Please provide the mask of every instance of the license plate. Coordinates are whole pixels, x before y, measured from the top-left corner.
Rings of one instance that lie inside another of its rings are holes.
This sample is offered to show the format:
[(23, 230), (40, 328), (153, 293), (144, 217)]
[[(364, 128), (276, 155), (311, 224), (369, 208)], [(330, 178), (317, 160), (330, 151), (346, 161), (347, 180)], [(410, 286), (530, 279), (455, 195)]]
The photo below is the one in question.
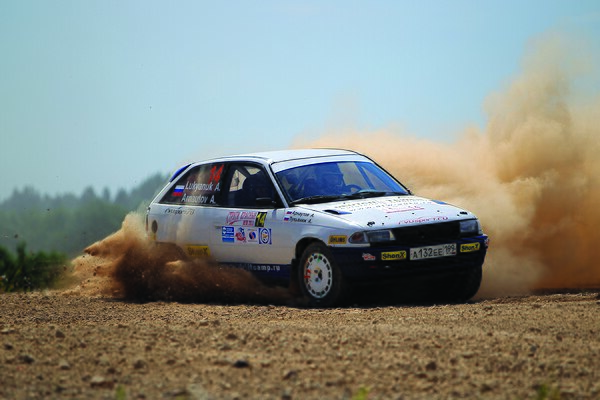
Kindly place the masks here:
[(454, 256), (457, 254), (456, 247), (456, 243), (446, 244), (432, 246), (428, 246), (410, 249), (410, 259), (413, 260), (427, 259), (443, 257), (450, 256)]

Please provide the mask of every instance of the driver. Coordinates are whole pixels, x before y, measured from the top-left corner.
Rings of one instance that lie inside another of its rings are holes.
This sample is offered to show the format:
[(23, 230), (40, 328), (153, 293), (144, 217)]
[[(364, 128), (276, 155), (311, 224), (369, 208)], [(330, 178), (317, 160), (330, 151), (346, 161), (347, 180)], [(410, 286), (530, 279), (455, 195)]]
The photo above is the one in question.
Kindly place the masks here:
[(324, 192), (329, 193), (335, 194), (342, 191), (341, 190), (343, 187), (343, 176), (341, 173), (327, 172), (322, 175), (322, 184)]
[(334, 195), (343, 193), (344, 186), (344, 182), (343, 175), (335, 163), (326, 164), (317, 170), (318, 178), (319, 176), (321, 190), (324, 195)]

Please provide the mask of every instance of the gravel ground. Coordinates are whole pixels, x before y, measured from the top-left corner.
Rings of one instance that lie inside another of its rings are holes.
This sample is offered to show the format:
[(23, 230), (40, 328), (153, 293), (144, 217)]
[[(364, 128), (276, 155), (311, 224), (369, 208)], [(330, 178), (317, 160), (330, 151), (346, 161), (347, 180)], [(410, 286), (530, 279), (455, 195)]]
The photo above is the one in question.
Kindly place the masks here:
[(13, 399), (71, 398), (122, 399), (435, 399), (472, 398), (499, 399), (600, 399), (600, 298), (597, 290), (478, 300), (468, 304), (435, 306), (365, 304), (333, 309), (308, 309), (285, 306), (246, 304), (239, 305), (162, 302), (134, 303), (106, 296), (92, 296), (63, 291), (0, 295), (0, 398)]

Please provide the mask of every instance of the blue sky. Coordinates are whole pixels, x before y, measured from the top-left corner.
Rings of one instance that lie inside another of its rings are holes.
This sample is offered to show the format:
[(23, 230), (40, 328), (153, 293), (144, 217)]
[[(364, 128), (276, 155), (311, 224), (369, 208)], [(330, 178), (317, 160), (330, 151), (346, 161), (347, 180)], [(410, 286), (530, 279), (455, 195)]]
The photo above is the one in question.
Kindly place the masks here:
[(292, 1), (240, 1), (218, 2), (192, 1), (6, 1), (0, 1), (0, 202), (15, 189), (30, 185), (43, 193), (80, 193), (90, 185), (99, 193), (107, 186), (114, 195), (118, 188), (132, 188), (154, 172), (170, 172), (186, 161), (234, 153), (289, 148), (296, 138), (325, 131), (332, 126), (348, 124), (368, 130), (397, 125), (414, 136), (443, 141), (470, 125), (485, 126), (484, 102), (487, 96), (505, 87), (518, 72), (529, 42), (550, 31), (582, 36), (597, 49), (600, 44), (600, 3), (596, 1)]

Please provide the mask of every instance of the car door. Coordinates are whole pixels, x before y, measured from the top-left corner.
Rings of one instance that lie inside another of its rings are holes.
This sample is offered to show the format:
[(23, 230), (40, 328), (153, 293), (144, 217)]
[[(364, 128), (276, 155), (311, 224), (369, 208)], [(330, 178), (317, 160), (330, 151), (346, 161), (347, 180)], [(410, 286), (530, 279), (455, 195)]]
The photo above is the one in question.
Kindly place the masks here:
[(188, 256), (197, 257), (210, 255), (210, 220), (211, 211), (220, 205), (221, 199), (221, 179), (224, 163), (209, 163), (199, 165), (192, 168), (179, 178), (161, 200), (158, 205), (158, 210), (153, 210), (156, 226), (151, 228), (156, 231), (156, 240), (163, 242), (174, 242), (187, 252)]
[(290, 252), (286, 251), (282, 255), (282, 248), (285, 244), (277, 240), (276, 236), (282, 218), (276, 213), (281, 212), (281, 201), (268, 173), (261, 164), (237, 162), (228, 166), (223, 189), (223, 205), (213, 209), (211, 238), (210, 243), (212, 253), (219, 262), (237, 264), (247, 268), (248, 264), (264, 266), (284, 263), (289, 264), (291, 260)]

